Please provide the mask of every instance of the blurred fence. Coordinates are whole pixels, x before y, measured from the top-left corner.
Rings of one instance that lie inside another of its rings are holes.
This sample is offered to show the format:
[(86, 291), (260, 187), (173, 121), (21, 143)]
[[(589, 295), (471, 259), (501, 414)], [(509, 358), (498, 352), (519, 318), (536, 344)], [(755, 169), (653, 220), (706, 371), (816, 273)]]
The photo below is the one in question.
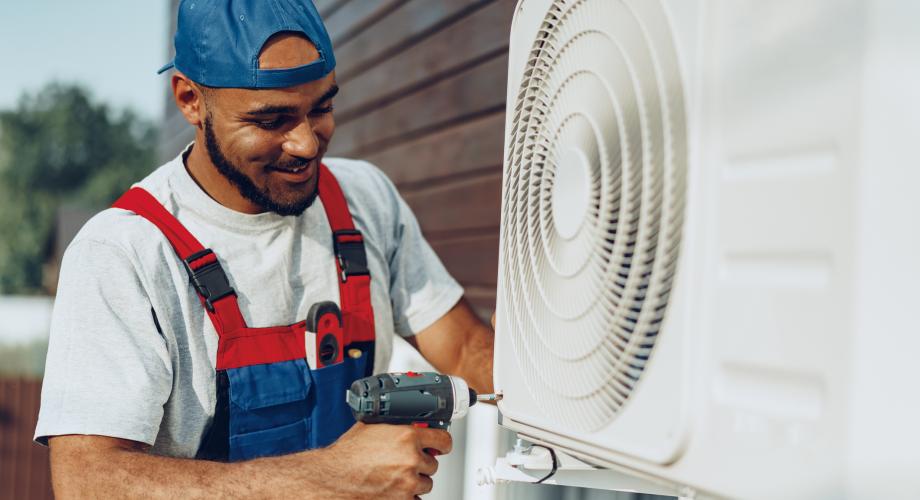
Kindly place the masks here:
[(0, 500), (13, 499), (37, 499), (52, 498), (47, 449), (31, 442), (39, 409), (41, 386), (41, 379), (6, 378), (0, 380)]

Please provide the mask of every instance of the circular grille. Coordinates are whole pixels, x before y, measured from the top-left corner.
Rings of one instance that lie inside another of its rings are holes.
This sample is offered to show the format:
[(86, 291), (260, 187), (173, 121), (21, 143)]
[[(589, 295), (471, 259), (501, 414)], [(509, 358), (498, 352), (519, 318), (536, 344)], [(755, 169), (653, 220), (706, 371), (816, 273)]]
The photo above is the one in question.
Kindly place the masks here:
[(564, 427), (593, 432), (612, 421), (632, 393), (651, 355), (664, 318), (677, 262), (684, 207), (686, 163), (686, 127), (678, 64), (669, 25), (660, 4), (652, 0), (557, 0), (550, 8), (532, 46), (513, 107), (512, 128), (508, 131), (502, 214), (502, 299), (513, 348), (533, 397), (549, 417)]

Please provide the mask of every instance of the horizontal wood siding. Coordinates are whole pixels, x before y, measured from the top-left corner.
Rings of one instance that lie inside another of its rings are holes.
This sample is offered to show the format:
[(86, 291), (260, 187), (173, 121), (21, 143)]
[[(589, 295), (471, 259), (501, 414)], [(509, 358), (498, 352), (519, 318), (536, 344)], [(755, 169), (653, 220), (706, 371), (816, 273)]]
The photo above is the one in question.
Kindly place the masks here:
[[(456, 76), (460, 72), (507, 52), (510, 24), (513, 11), (513, 2), (509, 0), (497, 0), (488, 3), (421, 39), (417, 39), (397, 53), (378, 60), (376, 65), (370, 66), (359, 72), (337, 76), (338, 82), (347, 92), (342, 92), (336, 102), (338, 120), (345, 123), (386, 103), (408, 97), (418, 90)], [(426, 8), (427, 0), (413, 0), (389, 15), (399, 15), (405, 8)], [(399, 33), (390, 33), (391, 37), (400, 37)], [(387, 40), (381, 40), (381, 45), (388, 45)], [(500, 88), (500, 94), (504, 95), (506, 89)]]
[[(482, 317), (487, 318), (494, 308), (497, 265), (504, 113), (507, 75), (507, 48), (515, 0), (410, 0), (405, 2), (344, 0), (328, 18), (337, 57), (337, 80), (342, 90), (335, 102), (337, 129), (328, 154), (366, 159), (386, 171), (415, 213), (426, 236), (453, 276), (465, 286), (468, 297)], [(348, 12), (362, 13), (343, 23)], [(350, 30), (345, 24), (361, 27)]]
[(361, 114), (357, 118), (345, 121), (337, 127), (335, 135), (335, 148), (351, 155), (359, 156), (367, 152), (384, 149), (389, 145), (403, 142), (414, 137), (428, 135), (435, 131), (461, 124), (479, 116), (504, 111), (504, 88), (507, 78), (507, 54), (500, 55), (459, 73), (453, 77)]
[(448, 1), (428, 1), (422, 6), (417, 4), (402, 8), (398, 14), (385, 17), (363, 30), (345, 44), (340, 44), (336, 50), (338, 78), (348, 80), (354, 75), (376, 65), (383, 60), (426, 38), (492, 0), (452, 0)]
[(495, 131), (503, 129), (504, 113), (494, 113), (406, 142), (397, 144), (383, 150), (364, 155), (365, 159), (385, 167), (390, 178), (398, 185), (406, 188), (421, 187), (432, 179), (481, 175), (501, 170), (501, 154), (503, 143), (503, 136)]
[(362, 32), (390, 13), (397, 9), (409, 0), (375, 0), (373, 1), (351, 1), (344, 4), (331, 15), (326, 16), (325, 24), (327, 31), (332, 39), (344, 43)]
[(0, 380), (0, 500), (27, 499), (52, 499), (50, 472), (47, 449), (32, 442), (39, 409), (41, 389), (41, 380), (13, 378)]

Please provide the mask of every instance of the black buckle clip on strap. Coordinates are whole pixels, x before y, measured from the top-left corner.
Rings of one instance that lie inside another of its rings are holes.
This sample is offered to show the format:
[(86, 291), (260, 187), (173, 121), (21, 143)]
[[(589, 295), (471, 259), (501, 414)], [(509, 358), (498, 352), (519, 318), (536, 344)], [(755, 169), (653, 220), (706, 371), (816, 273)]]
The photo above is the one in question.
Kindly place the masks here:
[[(344, 284), (350, 276), (370, 275), (367, 263), (367, 259), (361, 231), (352, 229), (333, 231), (333, 241), (334, 251), (341, 270), (341, 274), (340, 278)], [(361, 239), (357, 241), (340, 241), (341, 236), (357, 236)]]
[(230, 286), (229, 281), (219, 262), (215, 259), (215, 261), (204, 265), (196, 269), (192, 268), (192, 263), (208, 255), (213, 253), (210, 249), (206, 249), (193, 254), (183, 261), (192, 285), (200, 296), (204, 299), (207, 310), (213, 313), (214, 309), (213, 303), (226, 296), (235, 293), (234, 289)]

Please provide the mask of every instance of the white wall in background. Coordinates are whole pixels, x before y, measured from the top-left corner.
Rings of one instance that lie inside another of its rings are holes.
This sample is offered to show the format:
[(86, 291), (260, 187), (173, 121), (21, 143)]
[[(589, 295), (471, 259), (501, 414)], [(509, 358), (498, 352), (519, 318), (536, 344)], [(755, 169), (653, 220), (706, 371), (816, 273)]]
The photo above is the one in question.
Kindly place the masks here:
[(53, 299), (49, 297), (15, 296), (0, 296), (0, 344), (15, 344), (47, 339), (49, 332)]

